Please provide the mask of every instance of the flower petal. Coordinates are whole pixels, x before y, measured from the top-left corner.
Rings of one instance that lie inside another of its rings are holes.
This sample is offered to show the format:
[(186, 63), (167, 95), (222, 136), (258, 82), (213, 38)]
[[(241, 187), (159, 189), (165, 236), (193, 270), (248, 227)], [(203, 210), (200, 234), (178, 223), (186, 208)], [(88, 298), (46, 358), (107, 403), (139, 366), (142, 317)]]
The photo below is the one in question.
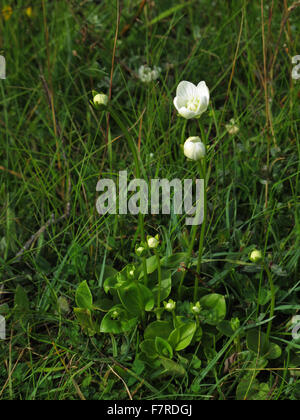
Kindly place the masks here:
[(210, 93), (205, 81), (201, 81), (198, 85), (197, 88), (197, 92), (198, 96), (200, 96), (202, 105), (208, 107), (210, 99)]
[(192, 111), (191, 111), (185, 107), (183, 107), (178, 110), (178, 111), (181, 116), (187, 119), (191, 119), (195, 117), (196, 115), (196, 113)]
[(198, 117), (202, 115), (203, 113), (207, 111), (208, 105), (206, 98), (201, 98), (201, 101), (200, 102), (196, 113)]
[(184, 153), (186, 157), (192, 160), (194, 160), (194, 149), (195, 149), (194, 145), (190, 142), (186, 142), (184, 146)]
[(196, 86), (192, 83), (187, 81), (183, 81), (181, 82), (180, 82), (177, 88), (177, 96), (179, 97), (183, 97), (187, 98), (195, 96), (197, 94), (197, 90)]
[(175, 97), (174, 101), (174, 105), (178, 112), (180, 109), (181, 108), (185, 107), (187, 102), (185, 98), (181, 97), (177, 97), (179, 96)]

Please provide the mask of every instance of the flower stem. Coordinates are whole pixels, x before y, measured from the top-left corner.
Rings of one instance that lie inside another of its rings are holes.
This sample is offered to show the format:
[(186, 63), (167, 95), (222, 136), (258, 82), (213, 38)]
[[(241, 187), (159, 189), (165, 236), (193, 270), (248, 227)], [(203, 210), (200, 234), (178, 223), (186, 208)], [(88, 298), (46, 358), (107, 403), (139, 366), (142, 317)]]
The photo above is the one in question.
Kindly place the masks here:
[[(192, 228), (191, 234), (191, 238), (185, 262), (187, 269), (191, 259), (191, 258), (194, 247), (196, 236), (197, 230), (197, 226), (194, 225)], [(186, 274), (187, 273), (185, 269), (182, 273), (180, 283), (178, 292), (179, 300), (183, 299), (182, 298), (182, 289)]]
[(157, 250), (154, 250), (156, 256), (158, 268), (158, 291), (157, 304), (157, 308), (160, 309), (161, 297), (161, 290), (162, 276), (161, 263), (159, 253), (158, 254)]
[(148, 284), (148, 279), (147, 266), (146, 257), (141, 258), (143, 259), (143, 264), (144, 278), (145, 286), (149, 285)]
[(271, 293), (272, 297), (271, 301), (270, 316), (271, 320), (268, 326), (267, 333), (267, 340), (269, 340), (272, 328), (272, 319), (274, 316), (275, 311), (276, 295), (276, 291), (273, 279), (272, 274), (267, 264), (265, 262), (264, 264), (266, 273), (267, 273), (268, 278), (270, 286)]
[[(108, 125), (107, 132), (107, 142), (108, 152), (109, 160), (110, 170), (112, 174), (113, 168), (113, 154), (111, 138), (111, 131), (109, 126)], [(109, 117), (108, 120), (109, 122)]]
[(176, 329), (177, 323), (176, 317), (176, 313), (174, 309), (172, 312), (173, 325), (174, 329)]
[[(197, 270), (198, 274), (200, 270), (202, 257), (204, 240), (206, 216), (206, 208), (207, 204), (206, 193), (206, 162), (203, 167), (200, 161), (198, 166), (200, 178), (204, 180), (204, 195), (205, 199), (204, 206), (204, 220), (202, 225), (200, 242), (199, 255)], [(196, 238), (198, 227), (197, 225), (193, 225), (191, 232), (191, 238), (189, 246), (185, 263), (187, 268), (190, 263), (191, 257), (194, 249)], [(181, 278), (179, 289), (179, 299), (183, 298), (182, 297), (182, 289), (184, 281), (186, 275), (186, 271), (183, 271)], [(194, 293), (194, 297), (195, 303), (197, 297), (199, 280), (198, 278), (195, 279)], [(203, 171), (204, 167), (204, 173)]]
[(182, 140), (182, 144), (184, 143), (186, 135), (185, 134), (186, 129), (187, 125), (187, 120), (185, 120), (184, 123), (182, 131), (182, 135), (181, 136)]
[[(201, 228), (200, 240), (199, 245), (199, 252), (197, 266), (197, 273), (200, 275), (202, 261), (204, 242), (206, 228), (207, 218), (207, 198), (206, 177), (206, 159), (204, 159), (203, 164), (203, 171), (202, 168), (201, 162), (199, 162), (199, 171), (204, 180), (204, 217), (203, 222)], [(194, 296), (194, 302), (196, 302), (198, 297), (199, 279), (198, 275), (195, 279)]]
[[(109, 110), (110, 114), (120, 128), (124, 135), (127, 141), (133, 156), (136, 170), (136, 174), (137, 178), (141, 178), (141, 173), (143, 168), (142, 165), (136, 144), (129, 132), (128, 130), (121, 120), (118, 115), (112, 107), (110, 107)], [(145, 242), (145, 236), (144, 219), (144, 215), (141, 213), (139, 213), (139, 228), (141, 236), (143, 242)]]

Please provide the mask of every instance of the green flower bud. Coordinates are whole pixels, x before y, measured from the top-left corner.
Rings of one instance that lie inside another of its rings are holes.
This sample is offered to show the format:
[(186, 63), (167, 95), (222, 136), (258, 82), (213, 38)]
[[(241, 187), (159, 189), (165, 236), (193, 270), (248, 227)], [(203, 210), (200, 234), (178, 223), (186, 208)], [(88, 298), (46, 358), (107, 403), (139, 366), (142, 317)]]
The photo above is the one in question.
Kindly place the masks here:
[(135, 274), (136, 268), (134, 265), (128, 265), (127, 268), (127, 278), (131, 280), (135, 278)]
[(230, 323), (231, 325), (231, 327), (234, 332), (238, 330), (240, 327), (240, 320), (237, 318), (232, 318)]
[(119, 312), (116, 310), (112, 312), (111, 315), (111, 319), (118, 319), (119, 317)]
[(142, 244), (136, 246), (135, 251), (135, 252), (138, 257), (142, 257), (146, 256), (147, 251), (146, 246), (146, 245), (142, 243)]
[(194, 315), (198, 315), (200, 314), (202, 309), (201, 306), (200, 302), (195, 303), (197, 304), (192, 304), (191, 306), (191, 310)]
[(176, 306), (176, 302), (175, 302), (171, 299), (167, 302), (163, 302), (165, 310), (169, 312), (173, 312), (175, 310)]
[(250, 260), (254, 263), (258, 263), (262, 261), (263, 257), (262, 252), (258, 250), (254, 250), (250, 255)]
[(159, 235), (154, 236), (156, 237), (152, 237), (148, 236), (147, 239), (147, 243), (149, 248), (152, 249), (157, 249), (159, 245)]

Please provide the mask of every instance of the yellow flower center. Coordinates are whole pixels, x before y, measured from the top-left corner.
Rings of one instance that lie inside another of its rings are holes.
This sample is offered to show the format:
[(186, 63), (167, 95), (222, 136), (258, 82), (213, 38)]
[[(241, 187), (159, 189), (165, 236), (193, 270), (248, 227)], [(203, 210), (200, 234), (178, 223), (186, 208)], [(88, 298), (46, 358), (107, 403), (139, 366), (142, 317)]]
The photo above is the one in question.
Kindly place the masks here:
[(193, 112), (196, 112), (198, 109), (200, 101), (200, 99), (196, 97), (194, 97), (190, 99), (189, 100), (187, 104), (187, 109)]

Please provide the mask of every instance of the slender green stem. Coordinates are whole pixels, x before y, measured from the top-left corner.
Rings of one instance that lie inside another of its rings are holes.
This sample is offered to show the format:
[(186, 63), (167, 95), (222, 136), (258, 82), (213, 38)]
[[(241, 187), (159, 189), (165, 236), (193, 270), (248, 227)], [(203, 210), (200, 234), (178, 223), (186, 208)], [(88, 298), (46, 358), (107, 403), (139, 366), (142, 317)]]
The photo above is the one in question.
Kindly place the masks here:
[(275, 311), (276, 295), (276, 291), (273, 279), (272, 274), (267, 264), (266, 263), (264, 264), (270, 285), (271, 295), (272, 296), (271, 301), (270, 316), (271, 320), (268, 326), (267, 333), (267, 340), (269, 340), (272, 328), (272, 319), (274, 316)]
[(141, 258), (143, 259), (143, 264), (144, 278), (145, 286), (149, 285), (148, 284), (148, 279), (147, 266), (146, 257)]
[[(190, 242), (189, 248), (187, 253), (187, 257), (185, 263), (186, 265), (189, 264), (191, 257), (196, 236), (196, 230), (194, 225), (191, 232), (191, 234), (192, 238)], [(179, 288), (178, 291), (178, 295), (180, 301), (182, 298), (182, 289), (184, 281), (186, 275), (186, 271), (184, 269), (182, 272)], [(187, 125), (187, 120), (185, 120), (184, 123), (181, 136), (182, 144), (184, 143), (186, 135), (185, 134), (186, 129)]]
[(161, 290), (162, 278), (162, 274), (160, 258), (159, 254), (156, 249), (155, 251), (156, 259), (157, 259), (158, 271), (158, 291), (157, 304), (157, 308), (160, 309), (161, 299)]
[(111, 131), (109, 126), (108, 128), (107, 137), (108, 145), (107, 143), (108, 148), (108, 152), (109, 160), (110, 170), (112, 174), (113, 168), (113, 155), (112, 144), (111, 139), (112, 141), (111, 135)]
[[(189, 265), (194, 247), (195, 242), (196, 238), (197, 230), (197, 226), (194, 225), (192, 228), (191, 234), (191, 238), (187, 254), (185, 264), (187, 268)], [(182, 298), (182, 289), (186, 274), (186, 270), (183, 270), (181, 277), (181, 279), (178, 292), (179, 298), (180, 301)]]
[(176, 317), (176, 313), (174, 309), (172, 312), (173, 326), (175, 330), (177, 326)]
[(185, 120), (184, 123), (182, 131), (182, 135), (181, 136), (182, 140), (182, 144), (185, 142), (186, 138), (185, 132), (186, 130), (187, 124), (187, 120)]
[[(201, 272), (200, 271), (202, 257), (204, 240), (205, 230), (206, 226), (207, 206), (206, 181), (206, 163), (204, 159), (204, 163), (203, 168), (201, 162), (198, 163), (199, 174), (201, 179), (204, 179), (204, 219), (201, 230), (201, 234), (199, 252), (198, 264), (197, 269), (197, 273)], [(185, 263), (187, 267), (190, 263), (191, 257), (194, 249), (196, 238), (198, 227), (197, 225), (193, 225), (191, 232), (191, 238), (189, 246)], [(184, 281), (186, 275), (186, 271), (183, 271), (182, 274), (179, 289), (179, 299), (183, 298), (182, 297), (182, 289)], [(198, 276), (195, 280), (194, 295), (194, 301), (196, 299), (198, 291), (198, 287), (199, 281)]]
[[(197, 273), (200, 275), (202, 261), (204, 242), (206, 229), (207, 217), (207, 198), (206, 177), (206, 159), (204, 159), (203, 164), (203, 172), (201, 162), (199, 162), (199, 167), (200, 175), (202, 172), (202, 176), (204, 180), (204, 217), (203, 222), (201, 227), (201, 231), (199, 245), (199, 252), (197, 266)], [(198, 297), (199, 279), (199, 277), (196, 277), (195, 279), (194, 298), (194, 302), (196, 302)]]
[[(140, 302), (141, 301), (142, 303), (143, 299), (140, 289), (139, 284), (139, 283), (138, 279), (135, 279), (135, 282), (137, 286), (137, 294)], [(142, 323), (144, 327), (146, 324), (146, 314), (145, 310), (142, 310), (142, 314), (141, 312), (142, 318)]]
[[(141, 173), (143, 168), (142, 165), (136, 144), (129, 132), (128, 130), (121, 120), (118, 115), (112, 107), (110, 107), (109, 110), (111, 116), (115, 121), (120, 128), (124, 135), (127, 141), (133, 156), (136, 170), (136, 174), (137, 178), (141, 178)], [(139, 227), (142, 240), (143, 241), (145, 242), (145, 235), (144, 220), (144, 216), (141, 212), (139, 215)]]

